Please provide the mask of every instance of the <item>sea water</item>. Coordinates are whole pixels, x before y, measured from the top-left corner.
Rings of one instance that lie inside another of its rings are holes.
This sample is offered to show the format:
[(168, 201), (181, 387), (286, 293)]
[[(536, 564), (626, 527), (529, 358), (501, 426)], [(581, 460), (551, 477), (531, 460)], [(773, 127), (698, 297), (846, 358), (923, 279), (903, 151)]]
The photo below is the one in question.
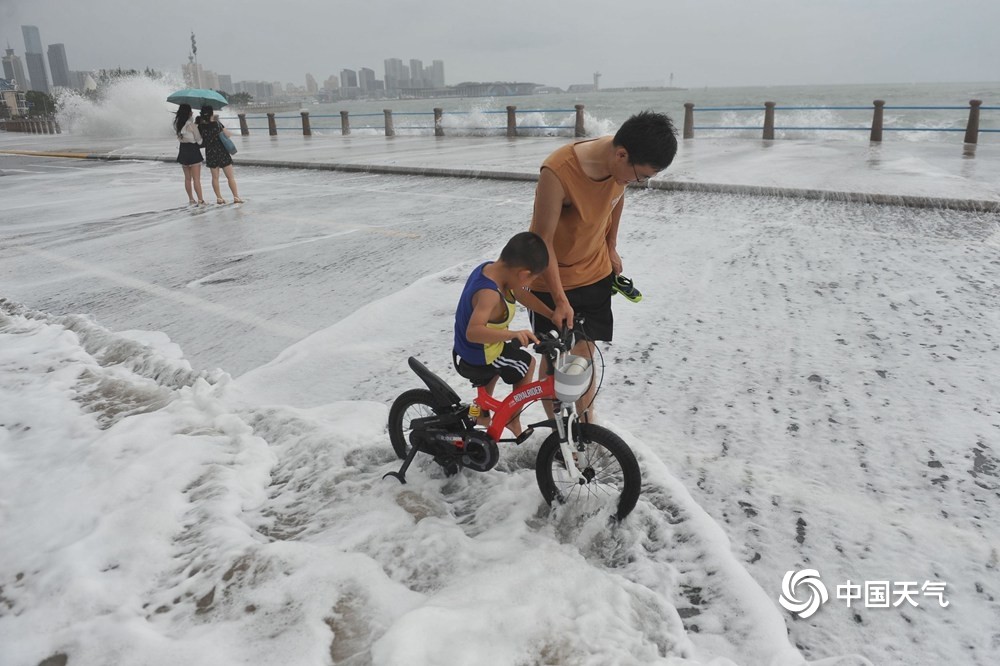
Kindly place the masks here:
[[(685, 102), (696, 104), (695, 126), (762, 126), (764, 101), (772, 101), (781, 106), (809, 107), (862, 106), (863, 110), (800, 109), (776, 112), (776, 125), (804, 127), (870, 127), (873, 100), (884, 100), (887, 106), (940, 106), (965, 107), (951, 110), (893, 109), (885, 110), (885, 127), (905, 127), (921, 129), (965, 129), (969, 99), (981, 99), (985, 105), (1000, 106), (1000, 83), (965, 83), (961, 84), (912, 84), (746, 87), (627, 92), (559, 93), (515, 97), (358, 101), (306, 105), (314, 130), (340, 130), (340, 110), (359, 116), (352, 121), (352, 131), (379, 132), (383, 124), (382, 109), (393, 109), (396, 132), (433, 133), (433, 107), (443, 108), (445, 132), (480, 134), (494, 133), (506, 127), (506, 105), (517, 106), (519, 125), (538, 127), (547, 125), (560, 128), (518, 130), (525, 135), (572, 134), (577, 103), (585, 106), (585, 125), (588, 137), (612, 133), (628, 116), (647, 108), (668, 113), (681, 125)], [(776, 138), (811, 138), (868, 141), (867, 131), (777, 130)], [(953, 132), (887, 131), (885, 140), (928, 141), (960, 141)], [(759, 131), (722, 129), (718, 130), (698, 130), (698, 136), (724, 136), (759, 138)], [(1000, 110), (981, 113), (981, 128), (1000, 128)], [(760, 107), (758, 111), (696, 112), (699, 107), (747, 107)], [(300, 125), (298, 114), (279, 114), (286, 128)], [(982, 135), (980, 141), (996, 141), (995, 136)], [(402, 113), (424, 114), (410, 117)]]
[[(348, 100), (326, 104), (303, 102), (300, 108), (309, 112), (311, 127), (316, 134), (340, 134), (342, 110), (350, 113), (352, 134), (383, 135), (384, 109), (391, 109), (397, 134), (434, 134), (433, 110), (436, 106), (445, 110), (442, 123), (446, 134), (472, 136), (501, 134), (506, 126), (506, 106), (516, 106), (521, 136), (572, 136), (575, 123), (575, 105), (583, 104), (586, 136), (612, 134), (627, 117), (646, 108), (670, 114), (680, 128), (686, 102), (696, 104), (695, 127), (762, 127), (764, 101), (777, 103), (776, 122), (777, 127), (855, 127), (861, 130), (777, 129), (775, 137), (826, 140), (867, 141), (874, 99), (885, 100), (887, 107), (960, 107), (952, 109), (886, 109), (884, 127), (911, 128), (911, 131), (886, 131), (884, 141), (928, 141), (961, 142), (963, 135), (957, 131), (921, 131), (965, 129), (970, 99), (980, 99), (985, 107), (1000, 107), (1000, 83), (993, 83), (899, 84), (701, 88), (656, 91), (568, 93), (508, 97), (370, 100)], [(102, 100), (95, 102), (72, 93), (62, 96), (59, 118), (65, 130), (97, 136), (170, 135), (169, 119), (176, 106), (165, 102), (166, 95), (183, 84), (173, 77), (157, 79), (124, 79), (111, 86)], [(696, 136), (723, 136), (735, 138), (759, 138), (760, 130), (722, 129), (696, 129)], [(275, 114), (279, 133), (301, 131), (301, 114), (296, 111)], [(980, 129), (1000, 129), (1000, 110), (982, 110)], [(265, 116), (250, 114), (247, 122), (257, 132), (268, 130)], [(236, 109), (226, 108), (220, 113), (225, 123), (236, 125)], [(696, 111), (701, 108), (748, 107), (759, 108), (753, 111)], [(808, 108), (781, 111), (780, 107), (864, 107), (859, 110)], [(999, 134), (983, 132), (979, 139), (981, 143), (997, 142)]]

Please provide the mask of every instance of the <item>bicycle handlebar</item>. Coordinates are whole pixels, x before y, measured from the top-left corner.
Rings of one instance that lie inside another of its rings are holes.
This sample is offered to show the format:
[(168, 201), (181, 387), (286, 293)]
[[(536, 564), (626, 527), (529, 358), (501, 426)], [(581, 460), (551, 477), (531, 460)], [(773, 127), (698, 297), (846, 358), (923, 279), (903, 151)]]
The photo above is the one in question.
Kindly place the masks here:
[(571, 329), (563, 324), (560, 332), (550, 331), (550, 337), (544, 337), (532, 347), (537, 353), (552, 356), (558, 351), (567, 352), (573, 347), (574, 341), (574, 334), (585, 321), (584, 317), (577, 315), (574, 318), (574, 328)]

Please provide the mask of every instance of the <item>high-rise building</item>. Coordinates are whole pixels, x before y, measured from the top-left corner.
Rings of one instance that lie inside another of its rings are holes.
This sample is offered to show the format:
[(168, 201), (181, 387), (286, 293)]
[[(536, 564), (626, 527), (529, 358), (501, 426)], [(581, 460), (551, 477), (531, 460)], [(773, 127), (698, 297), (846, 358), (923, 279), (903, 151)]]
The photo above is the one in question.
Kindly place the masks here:
[(431, 77), (430, 86), (434, 88), (445, 88), (444, 62), (441, 60), (433, 60), (431, 67)]
[(254, 102), (261, 102), (273, 97), (275, 90), (274, 85), (268, 82), (254, 81), (236, 81), (233, 86), (233, 92), (238, 93), (245, 93), (250, 94)]
[(340, 76), (341, 86), (354, 88), (358, 87), (358, 80), (357, 73), (353, 70), (347, 69), (343, 69)]
[(417, 59), (410, 59), (409, 63), (410, 77), (410, 82), (409, 87), (416, 88), (421, 88), (425, 86), (423, 79), (423, 65), (421, 60)]
[(312, 94), (316, 94), (319, 89), (316, 79), (309, 73), (307, 73), (305, 78), (306, 82), (306, 89), (307, 93)]
[(70, 77), (70, 72), (66, 55), (64, 44), (50, 44), (47, 52), (49, 68), (51, 74), (53, 86), (68, 88), (73, 87)]
[(19, 57), (15, 55), (14, 50), (7, 45), (6, 54), (2, 59), (4, 75), (5, 79), (14, 83), (17, 90), (25, 91), (28, 90), (28, 82), (22, 62)]
[(220, 87), (218, 75), (214, 72), (210, 70), (202, 70), (202, 87), (212, 90), (218, 90)]
[(231, 75), (222, 74), (218, 75), (219, 89), (227, 93), (231, 93), (235, 92)]
[(398, 58), (390, 58), (385, 60), (384, 59), (385, 78), (384, 78), (386, 90), (391, 91), (398, 90), (404, 82), (403, 75), (403, 66), (402, 61)]
[(199, 63), (195, 62), (193, 58), (189, 58), (189, 63), (182, 65), (182, 72), (186, 85), (191, 88), (204, 88), (204, 72), (202, 67)]
[(329, 91), (337, 90), (340, 85), (339, 78), (335, 75), (330, 75), (324, 82), (323, 89)]
[(25, 53), (33, 53), (42, 54), (43, 52), (42, 42), (40, 36), (40, 32), (36, 26), (22, 25), (22, 32), (25, 44)]
[(25, 44), (25, 57), (31, 89), (37, 91), (49, 93), (48, 77), (45, 65), (45, 58), (39, 31), (36, 26), (22, 25), (22, 32)]
[(362, 68), (358, 70), (358, 85), (363, 92), (371, 92), (375, 91), (375, 71), (369, 68)]

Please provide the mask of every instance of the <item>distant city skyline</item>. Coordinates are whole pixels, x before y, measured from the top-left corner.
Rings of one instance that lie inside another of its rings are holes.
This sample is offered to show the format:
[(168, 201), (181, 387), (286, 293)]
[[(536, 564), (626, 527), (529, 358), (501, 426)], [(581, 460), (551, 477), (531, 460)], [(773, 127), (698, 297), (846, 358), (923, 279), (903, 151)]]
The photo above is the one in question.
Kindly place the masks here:
[(0, 47), (8, 42), (29, 66), (19, 26), (39, 26), (44, 44), (64, 44), (72, 67), (84, 70), (145, 67), (176, 73), (186, 54), (188, 33), (194, 28), (200, 39), (199, 59), (233, 78), (304, 83), (305, 72), (322, 81), (344, 68), (368, 67), (385, 80), (378, 64), (389, 54), (425, 54), (449, 63), (449, 81), (531, 81), (560, 88), (589, 83), (593, 72), (602, 71), (601, 87), (668, 83), (671, 71), (679, 87), (996, 81), (1000, 50), (993, 26), (1000, 24), (1000, 4), (971, 0), (930, 0), (902, 5), (890, 0), (843, 0), (838, 3), (804, 3), (799, 0), (769, 0), (764, 12), (758, 4), (727, 0), (703, 0), (697, 3), (664, 3), (659, 0), (632, 0), (624, 11), (609, 12), (606, 3), (579, 0), (568, 13), (560, 4), (517, 1), (487, 10), (464, 1), (442, 0), (416, 13), (410, 3), (388, 0), (371, 4), (325, 4), (299, 0), (242, 0), (235, 14), (231, 5), (193, 0), (143, 4), (142, 12), (123, 12), (119, 0), (1, 0), (0, 5)]
[(431, 65), (424, 67), (421, 60), (411, 58), (410, 65), (403, 65), (399, 58), (384, 59), (384, 78), (379, 79), (375, 70), (368, 67), (341, 69), (339, 75), (331, 74), (324, 79), (321, 87), (311, 72), (306, 72), (303, 77), (304, 84), (290, 82), (250, 80), (234, 80), (231, 75), (218, 73), (197, 61), (197, 36), (192, 32), (188, 62), (181, 66), (185, 84), (191, 87), (218, 89), (226, 93), (247, 93), (256, 101), (278, 101), (289, 96), (311, 96), (318, 101), (330, 101), (372, 98), (392, 98), (402, 96), (434, 96), (434, 92), (445, 89), (445, 63), (440, 60), (433, 60)]

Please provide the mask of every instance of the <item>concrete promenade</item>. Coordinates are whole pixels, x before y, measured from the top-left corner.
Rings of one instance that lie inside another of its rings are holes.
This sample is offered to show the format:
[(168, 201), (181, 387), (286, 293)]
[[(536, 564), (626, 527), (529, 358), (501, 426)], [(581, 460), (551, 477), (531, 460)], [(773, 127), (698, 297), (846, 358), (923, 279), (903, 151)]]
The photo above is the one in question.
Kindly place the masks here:
[[(1000, 212), (1000, 145), (982, 144), (975, 146), (939, 141), (888, 141), (877, 145), (864, 141), (773, 140), (726, 138), (682, 139), (676, 161), (663, 175), (650, 182), (650, 187), (672, 190), (690, 190), (785, 196)], [(239, 151), (235, 159), (237, 166), (299, 168), (521, 180), (534, 180), (544, 157), (556, 147), (574, 139), (545, 137), (461, 137), (350, 135), (337, 134), (306, 136), (289, 133), (273, 137), (259, 134), (234, 138)], [(176, 144), (171, 137), (102, 138), (65, 134), (51, 135), (0, 133), (0, 153), (43, 153), (100, 159), (136, 159), (172, 162), (176, 156)]]

